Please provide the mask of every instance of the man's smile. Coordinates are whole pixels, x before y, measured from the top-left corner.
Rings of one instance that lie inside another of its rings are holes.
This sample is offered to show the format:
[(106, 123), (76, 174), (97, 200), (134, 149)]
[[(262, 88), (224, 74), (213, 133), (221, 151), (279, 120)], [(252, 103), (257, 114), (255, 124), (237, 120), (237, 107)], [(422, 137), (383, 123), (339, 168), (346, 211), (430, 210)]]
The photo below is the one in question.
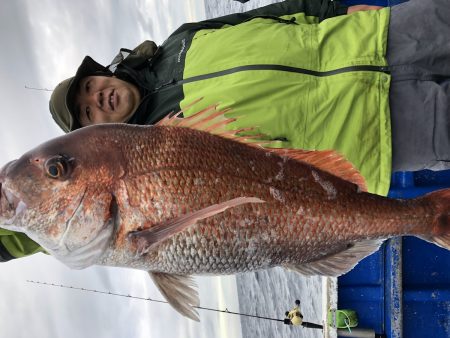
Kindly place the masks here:
[(117, 95), (115, 89), (113, 89), (110, 94), (108, 102), (111, 110), (114, 111), (117, 104)]

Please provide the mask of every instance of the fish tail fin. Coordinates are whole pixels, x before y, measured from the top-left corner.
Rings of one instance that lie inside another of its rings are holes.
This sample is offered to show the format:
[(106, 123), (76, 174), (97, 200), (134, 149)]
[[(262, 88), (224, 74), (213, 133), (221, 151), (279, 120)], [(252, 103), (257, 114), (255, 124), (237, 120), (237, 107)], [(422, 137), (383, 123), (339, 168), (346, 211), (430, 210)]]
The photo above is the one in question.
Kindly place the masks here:
[(429, 235), (421, 236), (423, 239), (433, 243), (450, 251), (450, 189), (444, 189), (427, 194), (423, 198), (429, 201), (435, 205), (436, 213), (431, 225), (431, 232)]

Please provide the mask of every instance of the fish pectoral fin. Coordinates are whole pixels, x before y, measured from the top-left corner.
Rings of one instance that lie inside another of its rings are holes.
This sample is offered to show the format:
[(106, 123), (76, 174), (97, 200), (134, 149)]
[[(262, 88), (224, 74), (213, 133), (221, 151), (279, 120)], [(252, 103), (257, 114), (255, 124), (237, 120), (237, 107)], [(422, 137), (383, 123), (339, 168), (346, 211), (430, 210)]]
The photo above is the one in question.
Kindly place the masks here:
[(200, 305), (198, 293), (196, 289), (197, 285), (196, 284), (191, 276), (179, 275), (153, 272), (149, 272), (151, 278), (161, 293), (173, 308), (184, 316), (196, 321), (199, 321), (199, 317), (197, 311), (193, 308)]
[(357, 264), (360, 261), (364, 258), (377, 251), (383, 242), (385, 240), (369, 240), (365, 241), (362, 241), (350, 244), (351, 246), (345, 250), (332, 255), (327, 256), (319, 260), (300, 265), (290, 264), (284, 264), (283, 266), (288, 269), (295, 271), (306, 276), (319, 275), (324, 276), (337, 277), (346, 273), (353, 269)]
[(198, 221), (213, 216), (222, 212), (229, 208), (248, 203), (262, 203), (265, 201), (252, 197), (239, 197), (201, 209), (161, 223), (144, 230), (131, 232), (128, 234), (128, 238), (135, 243), (136, 247), (138, 253), (143, 254), (150, 251), (161, 242), (195, 224)]

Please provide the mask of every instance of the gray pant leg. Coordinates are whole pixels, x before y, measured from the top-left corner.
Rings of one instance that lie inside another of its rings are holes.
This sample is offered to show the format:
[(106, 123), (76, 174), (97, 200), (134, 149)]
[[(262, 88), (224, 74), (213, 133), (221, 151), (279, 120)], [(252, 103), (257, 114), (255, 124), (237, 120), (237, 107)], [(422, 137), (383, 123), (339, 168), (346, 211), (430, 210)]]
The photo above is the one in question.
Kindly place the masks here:
[(410, 80), (401, 82), (395, 82), (391, 85), (390, 96), (392, 135), (392, 167), (394, 171), (412, 171), (424, 169), (441, 170), (450, 168), (450, 159), (449, 118), (450, 112), (449, 107), (450, 85), (443, 86), (431, 81)]
[(392, 131), (393, 171), (431, 169), (435, 170), (450, 169), (450, 81), (450, 7), (450, 0), (412, 0), (406, 3), (392, 7), (387, 56), (391, 69), (392, 79), (390, 93), (390, 100)]
[(444, 75), (450, 78), (450, 64), (449, 60), (450, 54), (450, 0), (411, 0), (391, 8), (391, 19), (389, 28), (388, 45), (388, 58), (392, 65), (412, 65), (423, 70), (427, 73)]

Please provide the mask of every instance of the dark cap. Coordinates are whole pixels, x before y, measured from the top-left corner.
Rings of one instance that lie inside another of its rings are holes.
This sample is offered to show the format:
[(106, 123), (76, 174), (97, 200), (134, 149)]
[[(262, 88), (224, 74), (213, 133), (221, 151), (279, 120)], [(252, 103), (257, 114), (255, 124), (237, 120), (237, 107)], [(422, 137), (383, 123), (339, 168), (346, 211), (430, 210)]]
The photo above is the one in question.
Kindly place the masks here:
[(57, 85), (52, 94), (49, 103), (49, 108), (53, 118), (55, 121), (61, 128), (65, 132), (69, 132), (81, 127), (75, 114), (74, 100), (80, 80), (87, 76), (98, 75), (112, 75), (108, 68), (98, 63), (88, 56), (85, 56), (74, 77), (68, 78)]

